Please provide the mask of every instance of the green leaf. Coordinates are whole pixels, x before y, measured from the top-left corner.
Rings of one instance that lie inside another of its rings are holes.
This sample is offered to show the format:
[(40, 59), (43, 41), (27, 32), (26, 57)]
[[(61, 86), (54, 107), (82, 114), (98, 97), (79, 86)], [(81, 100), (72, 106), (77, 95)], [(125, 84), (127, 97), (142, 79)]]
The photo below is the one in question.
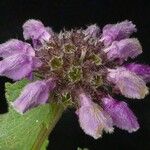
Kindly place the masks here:
[(41, 148), (41, 150), (46, 150), (47, 147), (49, 143), (49, 142), (48, 138), (47, 140), (45, 140)]
[[(35, 108), (30, 111), (29, 111), (23, 115), (18, 114), (9, 104), (9, 112), (0, 116), (0, 150), (46, 150), (46, 147), (48, 143), (47, 139), (49, 134), (52, 130), (64, 111), (64, 106), (63, 108), (62, 104), (58, 104), (53, 102), (53, 103), (40, 106)], [(22, 89), (29, 81), (27, 80), (23, 80), (13, 84), (7, 83), (6, 84), (6, 96), (8, 104), (12, 101), (14, 101), (19, 95)]]

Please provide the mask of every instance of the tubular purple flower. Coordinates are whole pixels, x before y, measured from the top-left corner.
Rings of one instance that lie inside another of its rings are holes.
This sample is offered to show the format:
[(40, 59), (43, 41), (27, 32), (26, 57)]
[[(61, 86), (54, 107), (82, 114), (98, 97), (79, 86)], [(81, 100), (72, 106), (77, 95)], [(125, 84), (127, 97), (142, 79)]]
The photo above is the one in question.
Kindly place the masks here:
[(0, 44), (0, 57), (6, 58), (7, 57), (11, 56), (15, 54), (27, 54), (31, 56), (35, 56), (35, 52), (31, 45), (25, 42), (23, 42), (19, 40), (15, 39), (12, 39), (2, 44)]
[(150, 82), (150, 66), (149, 65), (145, 65), (141, 64), (140, 64), (133, 63), (129, 64), (125, 66), (127, 70), (128, 69), (130, 71), (135, 73), (139, 76), (146, 82)]
[(138, 39), (134, 38), (130, 38), (128, 39), (124, 39), (120, 41), (114, 41), (111, 46), (110, 46), (105, 49), (104, 48), (104, 52), (108, 53), (107, 54), (107, 56), (109, 60), (113, 60), (117, 59), (122, 60), (120, 61), (127, 60), (130, 56), (130, 58), (134, 58), (138, 56), (138, 55), (142, 53), (142, 47)]
[(100, 28), (95, 24), (88, 26), (87, 29), (86, 29), (82, 32), (86, 35), (85, 36), (89, 38), (92, 37), (94, 38), (99, 36), (100, 32)]
[(23, 54), (15, 54), (17, 55), (13, 55), (4, 59), (5, 60), (0, 61), (0, 74), (1, 76), (5, 76), (14, 80), (19, 80), (27, 76), (31, 72), (37, 68), (41, 66), (41, 62), (38, 58)]
[(30, 19), (24, 23), (23, 26), (23, 32), (24, 38), (25, 40), (32, 39), (34, 43), (35, 42), (37, 43), (39, 42), (41, 43), (48, 42), (51, 37), (53, 33), (51, 28), (49, 27), (45, 27), (41, 21), (32, 19)]
[(139, 76), (123, 67), (119, 67), (116, 69), (108, 69), (108, 71), (107, 80), (115, 85), (115, 88), (120, 90), (120, 91), (124, 96), (128, 98), (139, 99), (143, 99), (149, 92), (147, 87), (145, 83)]
[(48, 101), (49, 94), (55, 87), (56, 86), (55, 81), (54, 79), (50, 78), (51, 79), (40, 81), (36, 81), (27, 85), (28, 86), (25, 86), (19, 97), (12, 103), (11, 103), (15, 110), (21, 114), (22, 114), (31, 109), (32, 108), (36, 107), (43, 104), (46, 104)]
[[(136, 32), (136, 26), (130, 21), (126, 20), (116, 24), (109, 24), (104, 27), (101, 34), (100, 28), (95, 24), (89, 26), (85, 29), (80, 28), (80, 29), (63, 30), (58, 33), (54, 33), (50, 27), (45, 27), (43, 23), (39, 20), (29, 19), (23, 25), (23, 35), (25, 40), (31, 40), (32, 44), (25, 43), (16, 39), (12, 39), (0, 45), (0, 58), (3, 58), (0, 62), (0, 75), (16, 80), (27, 78), (35, 81), (25, 86), (20, 95), (15, 101), (11, 103), (14, 109), (21, 114), (23, 114), (29, 110), (40, 105), (50, 102), (48, 98), (54, 98), (57, 104), (61, 101), (65, 108), (71, 106), (77, 109), (76, 113), (78, 116), (79, 124), (86, 134), (96, 139), (101, 138), (104, 132), (112, 133), (114, 129), (114, 125), (129, 132), (133, 132), (139, 129), (139, 125), (137, 119), (125, 102), (118, 101), (107, 95), (112, 94), (121, 94), (128, 98), (139, 99), (143, 99), (149, 92), (145, 82), (150, 82), (150, 66), (138, 64), (128, 64), (124, 63), (126, 60), (135, 58), (142, 53), (142, 47), (138, 39), (128, 37), (134, 32)], [(100, 105), (98, 101), (101, 98)], [(56, 86), (57, 80), (58, 81), (57, 88)], [(21, 83), (20, 81), (17, 85)]]
[(129, 133), (137, 131), (139, 129), (139, 125), (136, 117), (132, 111), (125, 102), (121, 101), (114, 100), (113, 98), (109, 96), (110, 97), (106, 97), (102, 99), (102, 103), (105, 111), (110, 115), (113, 120), (113, 124), (119, 128), (125, 130), (127, 130)]
[(118, 41), (125, 38), (128, 38), (132, 33), (137, 31), (136, 28), (136, 27), (131, 21), (125, 20), (125, 21), (115, 24), (109, 24), (105, 26), (104, 27), (103, 29), (101, 41), (103, 41), (105, 46), (107, 46), (112, 45), (110, 44), (114, 41)]
[(82, 92), (79, 96), (80, 105), (81, 105), (79, 109), (77, 110), (77, 114), (79, 118), (79, 122), (81, 127), (84, 131), (87, 134), (91, 136), (95, 139), (97, 139), (101, 137), (103, 132), (103, 130), (110, 133), (113, 132), (112, 121), (112, 120), (103, 110), (99, 105), (93, 102), (92, 101), (90, 98), (83, 93)]

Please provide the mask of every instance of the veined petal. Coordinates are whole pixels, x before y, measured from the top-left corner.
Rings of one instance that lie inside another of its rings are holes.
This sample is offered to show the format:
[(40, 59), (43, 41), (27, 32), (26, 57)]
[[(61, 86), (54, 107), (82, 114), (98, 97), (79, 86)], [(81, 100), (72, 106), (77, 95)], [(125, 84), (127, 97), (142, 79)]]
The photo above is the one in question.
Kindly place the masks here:
[(147, 87), (145, 83), (139, 76), (132, 72), (128, 70), (123, 67), (120, 67), (116, 69), (109, 69), (108, 72), (109, 72), (107, 78), (108, 81), (114, 84), (116, 88), (120, 90), (120, 91), (125, 97), (139, 99), (143, 99), (149, 92)]
[(104, 50), (105, 53), (106, 51), (108, 59), (111, 60), (118, 59), (123, 60), (127, 60), (130, 56), (130, 58), (134, 58), (138, 56), (138, 55), (142, 53), (142, 46), (141, 46), (139, 41), (137, 40), (139, 39), (134, 38), (130, 38), (128, 39), (124, 39), (120, 41), (116, 41), (112, 43), (113, 44), (105, 49)]
[(145, 65), (141, 64), (132, 63), (125, 66), (125, 67), (130, 71), (135, 73), (139, 76), (146, 82), (150, 82), (150, 66), (149, 65)]
[(25, 86), (19, 97), (12, 103), (12, 105), (16, 111), (20, 113), (21, 114), (22, 114), (29, 110), (30, 109), (46, 103), (48, 102), (49, 93), (54, 89), (56, 85), (55, 86), (55, 82), (51, 77), (50, 79), (45, 81), (46, 80), (40, 81), (36, 81), (27, 85), (28, 86)]
[(37, 68), (41, 66), (41, 61), (37, 58), (27, 55), (23, 54), (15, 54), (17, 55), (13, 55), (4, 59), (5, 60), (0, 61), (0, 74), (1, 76), (5, 76), (14, 80), (19, 80), (27, 76), (31, 72)]
[(46, 42), (48, 42), (51, 37), (53, 33), (51, 28), (49, 27), (45, 27), (41, 21), (32, 19), (30, 19), (24, 23), (23, 26), (23, 32), (24, 38), (25, 40), (30, 39), (41, 42), (41, 43)]
[(137, 31), (135, 26), (131, 21), (125, 20), (125, 21), (115, 24), (109, 24), (105, 26), (104, 26), (102, 34), (102, 39), (101, 39), (104, 43), (105, 47), (106, 46), (112, 45), (110, 44), (114, 41), (118, 41), (125, 38), (128, 38), (132, 33)]
[(30, 44), (25, 42), (23, 42), (19, 40), (15, 39), (12, 39), (2, 44), (0, 44), (0, 57), (6, 58), (7, 57), (11, 56), (15, 54), (29, 54), (31, 56), (35, 56), (35, 54), (34, 50)]
[(113, 121), (113, 124), (119, 128), (125, 130), (127, 130), (129, 133), (137, 131), (139, 129), (139, 125), (136, 117), (132, 111), (125, 102), (121, 101), (114, 100), (113, 98), (109, 96), (110, 97), (106, 97), (102, 99), (103, 106), (105, 111), (110, 115)]
[[(84, 131), (87, 134), (91, 136), (95, 139), (97, 139), (101, 137), (103, 133), (103, 130), (110, 133), (113, 132), (112, 122), (111, 118), (107, 115), (99, 105), (93, 102), (88, 98), (90, 97), (87, 97), (88, 100), (86, 100), (86, 94), (83, 100), (83, 94), (81, 94), (81, 101), (85, 100), (86, 102), (85, 103), (81, 102), (80, 104), (84, 104), (77, 110), (77, 114), (79, 118), (79, 122), (81, 127)], [(87, 101), (89, 101), (90, 100), (90, 104), (89, 102), (87, 106)], [(80, 100), (80, 96), (79, 94), (79, 98)]]

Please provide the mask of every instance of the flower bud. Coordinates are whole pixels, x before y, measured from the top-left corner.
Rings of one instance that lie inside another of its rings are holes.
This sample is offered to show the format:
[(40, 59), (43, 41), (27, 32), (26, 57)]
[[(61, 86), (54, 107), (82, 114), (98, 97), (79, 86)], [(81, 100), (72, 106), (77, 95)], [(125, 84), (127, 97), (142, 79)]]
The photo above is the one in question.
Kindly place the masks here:
[(86, 29), (82, 32), (84, 33), (86, 37), (90, 37), (94, 38), (99, 36), (100, 32), (100, 28), (95, 24), (88, 26), (87, 29)]

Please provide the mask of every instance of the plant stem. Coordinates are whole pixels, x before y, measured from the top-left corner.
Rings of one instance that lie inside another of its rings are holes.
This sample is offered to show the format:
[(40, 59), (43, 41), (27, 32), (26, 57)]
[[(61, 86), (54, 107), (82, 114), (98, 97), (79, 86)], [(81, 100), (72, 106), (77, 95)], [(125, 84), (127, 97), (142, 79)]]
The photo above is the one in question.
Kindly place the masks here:
[(53, 104), (52, 109), (54, 110), (52, 110), (53, 112), (51, 116), (49, 118), (49, 124), (47, 128), (42, 128), (42, 130), (39, 135), (37, 139), (32, 148), (32, 150), (41, 150), (41, 148), (45, 140), (47, 140), (49, 135), (52, 131), (55, 126), (61, 117), (65, 109), (62, 105), (58, 104)]

